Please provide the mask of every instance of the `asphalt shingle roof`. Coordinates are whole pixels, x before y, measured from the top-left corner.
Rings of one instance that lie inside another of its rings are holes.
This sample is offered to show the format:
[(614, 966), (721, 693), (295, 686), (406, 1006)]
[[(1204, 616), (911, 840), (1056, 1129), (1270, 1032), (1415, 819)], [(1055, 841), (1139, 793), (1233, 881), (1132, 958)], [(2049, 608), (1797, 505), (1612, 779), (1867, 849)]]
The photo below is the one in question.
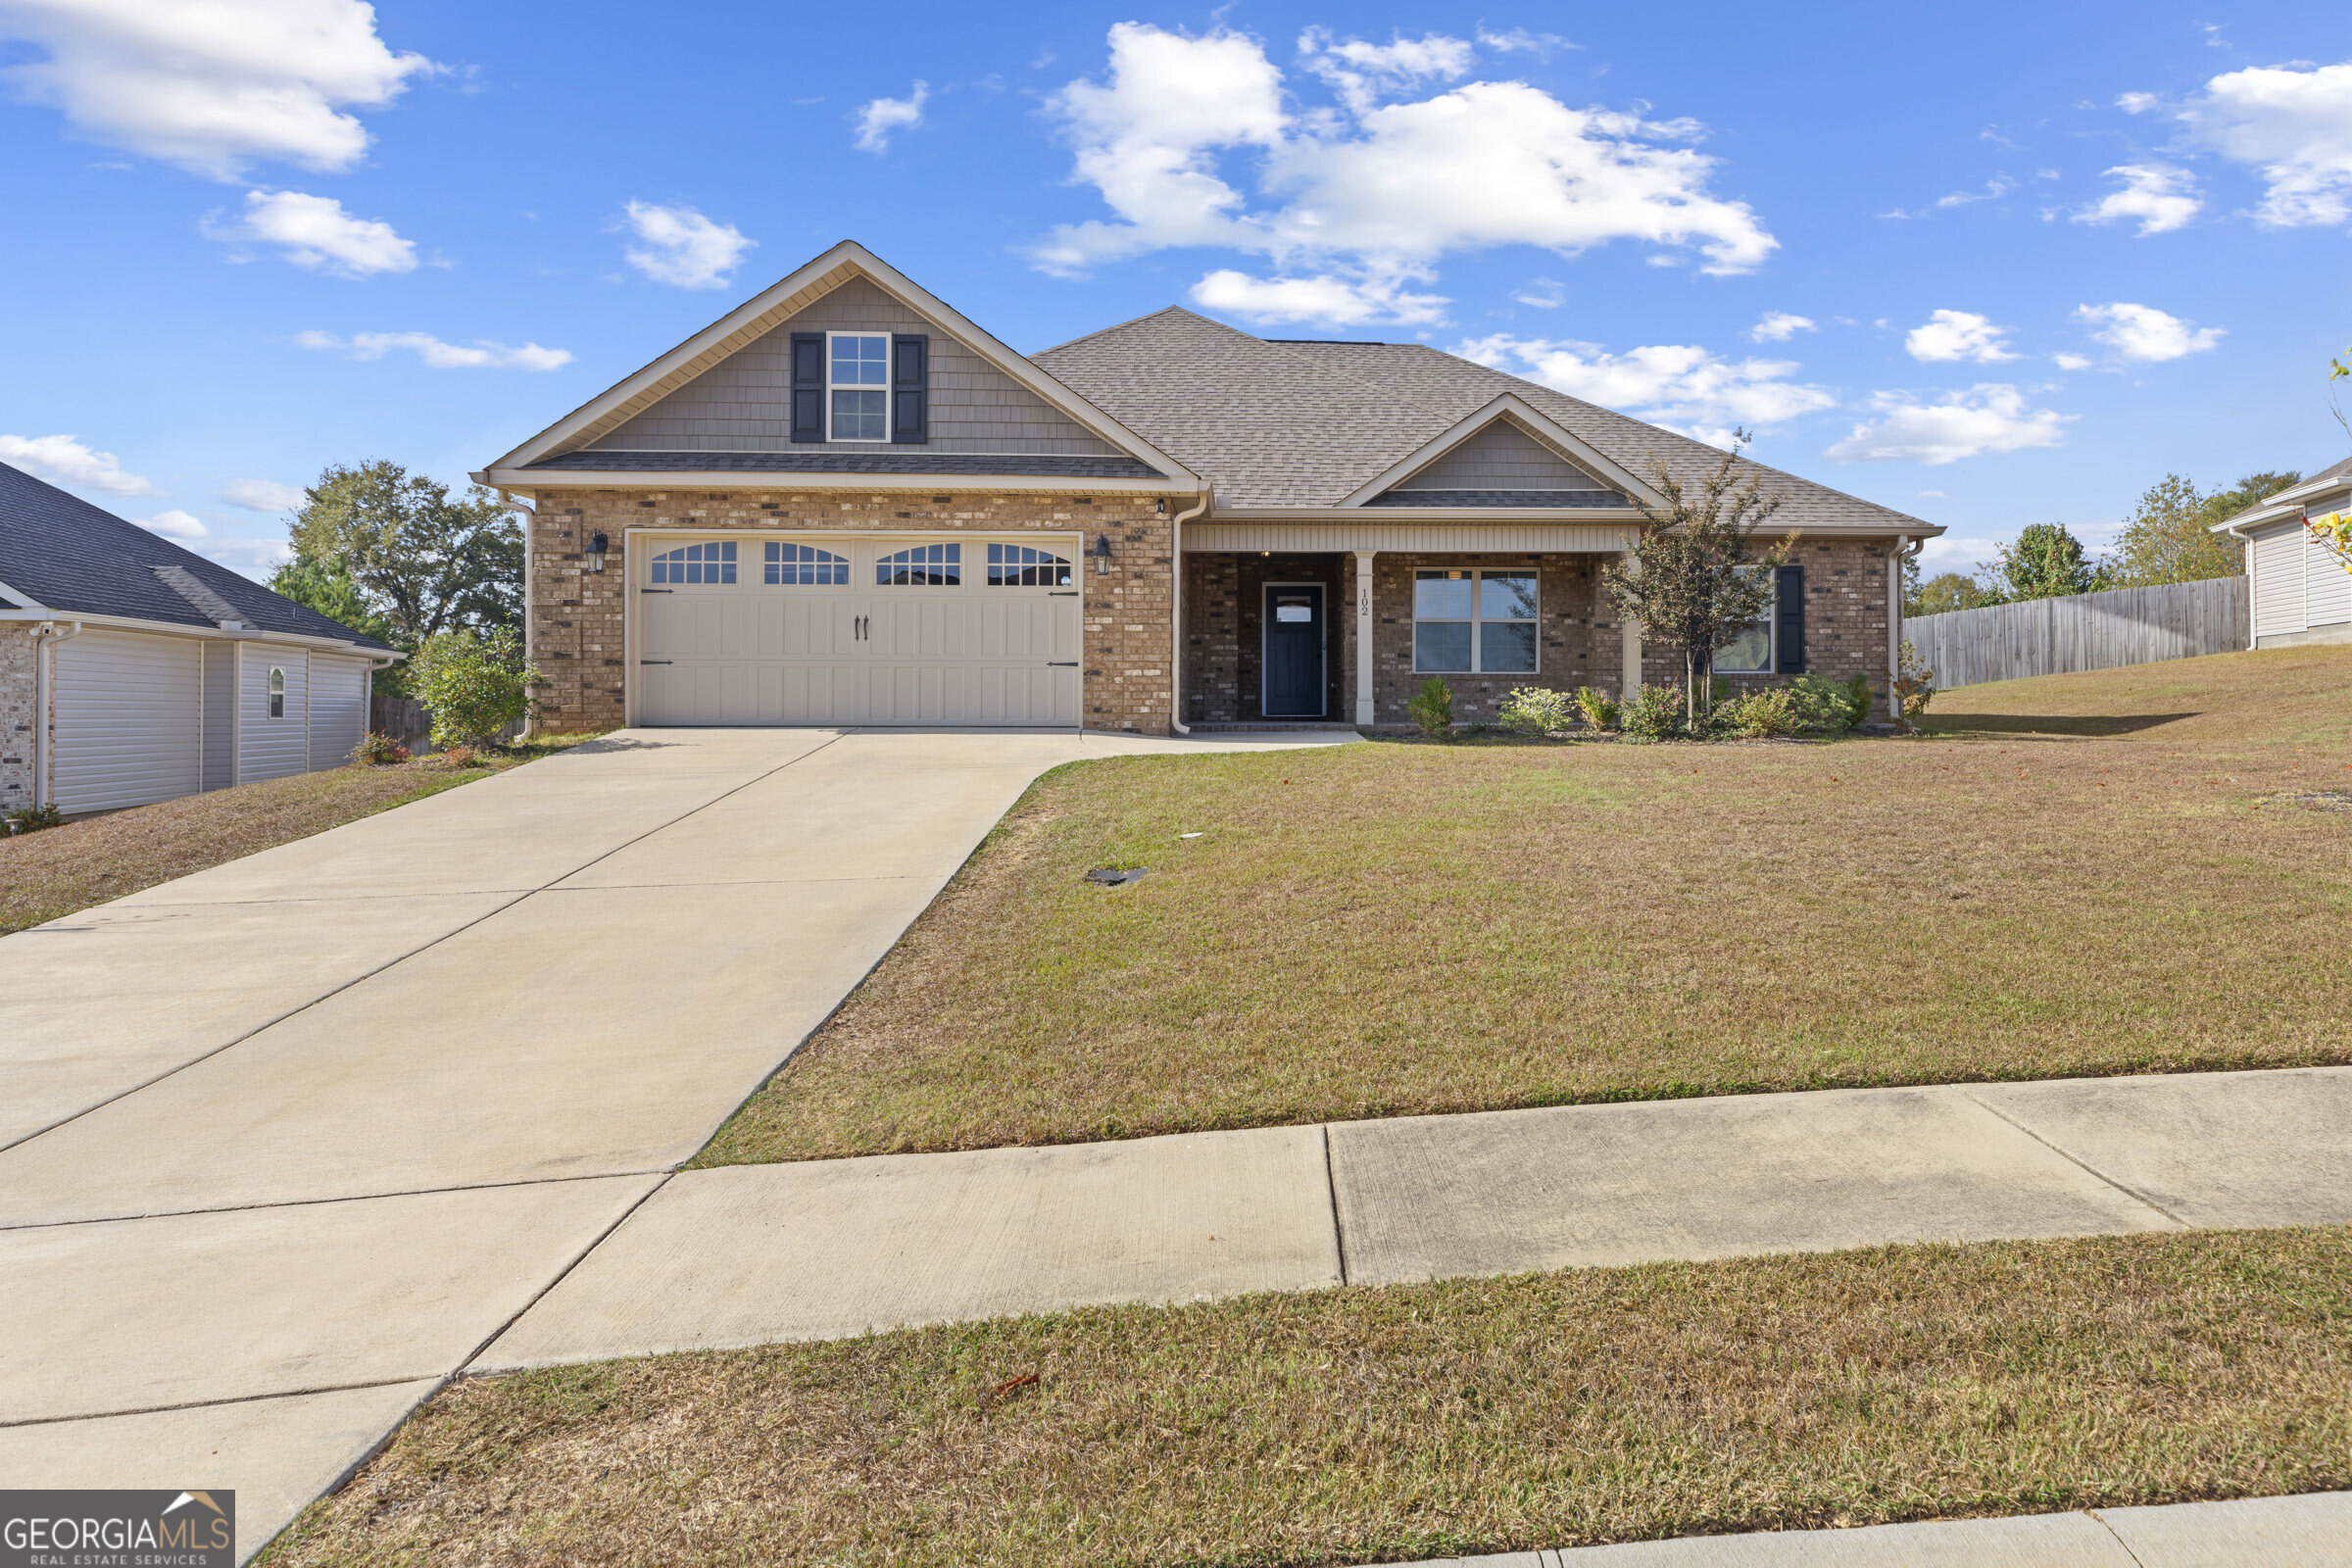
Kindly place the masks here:
[(0, 464), (0, 579), (45, 608), (67, 614), (101, 614), (202, 627), (217, 623), (156, 567), (174, 568), (235, 610), (237, 617), (255, 629), (352, 641), (362, 647), (389, 651), (382, 643), (317, 612), (178, 545), (5, 464)]
[[(1162, 450), (1215, 482), (1220, 509), (1331, 507), (1501, 394), (1516, 395), (1628, 471), (1646, 477), (1654, 463), (1682, 481), (1694, 483), (1712, 470), (1724, 455), (1715, 447), (1422, 345), (1267, 341), (1174, 307), (1033, 355), (1034, 362)], [(1913, 532), (1929, 526), (1920, 519), (1762, 465), (1741, 460), (1783, 503), (1774, 525), (1872, 527)]]

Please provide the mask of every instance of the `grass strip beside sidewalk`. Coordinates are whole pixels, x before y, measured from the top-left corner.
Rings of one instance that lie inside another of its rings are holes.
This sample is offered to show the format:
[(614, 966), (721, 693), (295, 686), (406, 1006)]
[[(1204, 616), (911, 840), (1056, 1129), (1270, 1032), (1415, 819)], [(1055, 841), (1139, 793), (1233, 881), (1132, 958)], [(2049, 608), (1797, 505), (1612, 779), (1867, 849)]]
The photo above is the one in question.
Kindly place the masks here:
[(682, 1354), (459, 1383), (427, 1405), (346, 1491), (314, 1506), (266, 1559), (274, 1568), (336, 1564), (874, 1564), (1027, 1568), (1063, 1564), (1336, 1565), (1699, 1534), (2116, 1506), (2340, 1488), (2352, 1483), (2352, 1232), (2338, 1228), (1876, 1250), (1246, 1298), (1171, 1309), (1102, 1309), (746, 1351)]

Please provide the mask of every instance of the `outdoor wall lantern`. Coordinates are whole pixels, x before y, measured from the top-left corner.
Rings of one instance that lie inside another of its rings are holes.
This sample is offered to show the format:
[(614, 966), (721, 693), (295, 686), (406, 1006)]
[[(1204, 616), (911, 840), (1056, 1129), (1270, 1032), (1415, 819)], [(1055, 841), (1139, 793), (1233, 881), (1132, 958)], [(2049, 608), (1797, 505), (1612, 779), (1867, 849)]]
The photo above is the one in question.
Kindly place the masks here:
[(600, 573), (604, 570), (608, 547), (608, 535), (600, 530), (589, 536), (583, 555), (584, 568), (589, 572)]
[(1097, 575), (1107, 575), (1110, 568), (1111, 547), (1106, 534), (1099, 533), (1093, 552)]

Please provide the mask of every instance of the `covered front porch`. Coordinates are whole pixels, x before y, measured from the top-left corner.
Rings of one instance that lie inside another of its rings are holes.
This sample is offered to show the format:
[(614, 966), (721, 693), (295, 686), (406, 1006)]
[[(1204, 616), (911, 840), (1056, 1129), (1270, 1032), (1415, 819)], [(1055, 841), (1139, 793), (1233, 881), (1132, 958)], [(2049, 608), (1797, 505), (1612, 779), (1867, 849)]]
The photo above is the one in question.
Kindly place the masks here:
[(1509, 690), (1527, 685), (1569, 691), (1587, 685), (1622, 689), (1627, 669), (1640, 670), (1639, 631), (1620, 622), (1600, 592), (1599, 569), (1631, 544), (1627, 528), (1573, 525), (1237, 523), (1219, 521), (1187, 530), (1182, 551), (1180, 713), (1186, 725), (1294, 723), (1408, 724), (1407, 701), (1433, 673), (1447, 682), (1459, 722), (1491, 720)]

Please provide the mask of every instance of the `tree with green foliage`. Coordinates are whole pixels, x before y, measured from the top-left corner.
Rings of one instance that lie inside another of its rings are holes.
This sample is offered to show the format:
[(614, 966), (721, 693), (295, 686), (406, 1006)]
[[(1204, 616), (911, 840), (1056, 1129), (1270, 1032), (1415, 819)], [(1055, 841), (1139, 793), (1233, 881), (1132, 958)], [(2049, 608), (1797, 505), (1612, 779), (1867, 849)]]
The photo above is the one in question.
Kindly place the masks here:
[(2233, 487), (2202, 494), (2191, 480), (2172, 473), (2144, 492), (2118, 538), (2112, 575), (2114, 587), (2144, 586), (2194, 581), (2240, 574), (2244, 569), (2243, 542), (2228, 534), (2213, 532), (2215, 525), (2301, 480), (2297, 471), (2264, 471), (2245, 476)]
[(1998, 545), (2000, 562), (1980, 566), (2006, 585), (2006, 600), (2020, 601), (2083, 594), (2108, 587), (2106, 564), (2087, 560), (2082, 544), (2061, 523), (2028, 525), (2014, 544)]
[(413, 651), (441, 632), (519, 626), (522, 603), (523, 544), (520, 528), (495, 493), (475, 485), (463, 500), (452, 500), (446, 483), (407, 472), (399, 464), (378, 460), (352, 466), (330, 466), (309, 490), (289, 534), (306, 588), (317, 572), (322, 591), (334, 591), (334, 578), (348, 580), (368, 609), (392, 629), (386, 641)]
[(1929, 579), (1907, 598), (1903, 615), (1910, 618), (2007, 603), (2006, 594), (1975, 577), (1957, 571), (1946, 571)]
[[(280, 565), (268, 580), (269, 588), (348, 627), (405, 651), (413, 651), (390, 620), (378, 612), (367, 593), (346, 573), (300, 556)], [(374, 671), (372, 689), (382, 696), (402, 696), (407, 691), (406, 674), (401, 663)]]
[(432, 741), (445, 747), (463, 743), (479, 748), (495, 747), (506, 729), (530, 716), (534, 688), (545, 683), (541, 674), (525, 661), (520, 635), (511, 626), (498, 626), (480, 634), (469, 628), (438, 633), (426, 638), (411, 662), (412, 689), (432, 714)]
[(1662, 510), (1636, 498), (1647, 524), (1635, 547), (1633, 568), (1611, 564), (1601, 572), (1603, 590), (1619, 614), (1642, 625), (1645, 634), (1682, 654), (1686, 664), (1686, 725), (1697, 734), (1712, 707), (1712, 659), (1759, 618), (1774, 602), (1775, 569), (1788, 559), (1794, 534), (1759, 554), (1754, 547), (1754, 533), (1781, 506), (1781, 497), (1763, 492), (1756, 472), (1740, 473), (1738, 444), (1693, 490), (1654, 462), (1648, 477), (1665, 504)]

